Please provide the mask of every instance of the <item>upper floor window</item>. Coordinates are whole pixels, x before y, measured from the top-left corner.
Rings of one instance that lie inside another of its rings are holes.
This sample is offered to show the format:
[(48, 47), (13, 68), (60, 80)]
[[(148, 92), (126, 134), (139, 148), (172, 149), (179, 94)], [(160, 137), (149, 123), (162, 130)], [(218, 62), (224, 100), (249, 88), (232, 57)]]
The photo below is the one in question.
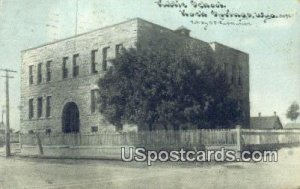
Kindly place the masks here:
[(68, 77), (68, 63), (67, 65), (68, 61), (68, 57), (64, 57), (63, 60), (62, 68), (63, 78), (64, 79)]
[(242, 75), (241, 71), (242, 73), (241, 67), (239, 67), (238, 72), (238, 84), (241, 85), (242, 85)]
[(235, 84), (236, 80), (236, 66), (234, 65), (232, 65), (231, 79), (231, 83), (234, 84)]
[(43, 103), (43, 98), (41, 97), (39, 97), (37, 103), (38, 101), (37, 108), (37, 117), (40, 118), (42, 117)]
[(38, 66), (38, 83), (41, 83), (42, 81), (42, 63), (39, 63)]
[(105, 47), (104, 49), (103, 47), (102, 53), (103, 57), (102, 64), (102, 70), (105, 71), (107, 70), (107, 65), (108, 51), (109, 47)]
[(79, 54), (75, 54), (74, 56), (73, 54), (73, 77), (77, 77), (79, 74), (79, 66), (77, 61), (78, 61)]
[(116, 57), (120, 56), (120, 55), (122, 52), (123, 48), (123, 44), (117, 44), (115, 50), (115, 55)]
[(46, 66), (46, 80), (47, 82), (51, 81), (51, 65), (52, 61), (47, 61)]
[(33, 99), (29, 99), (29, 105), (28, 103), (29, 107), (29, 113), (28, 111), (29, 115), (29, 119), (32, 119), (34, 115), (34, 112), (33, 105), (34, 107), (33, 103)]
[(98, 73), (97, 67), (97, 63), (96, 59), (98, 50), (92, 50), (91, 53), (91, 72), (94, 73)]
[(223, 69), (225, 73), (226, 75), (228, 71), (228, 63), (223, 63)]
[(29, 68), (29, 84), (33, 84), (33, 77), (34, 79), (33, 72), (33, 65), (30, 65)]

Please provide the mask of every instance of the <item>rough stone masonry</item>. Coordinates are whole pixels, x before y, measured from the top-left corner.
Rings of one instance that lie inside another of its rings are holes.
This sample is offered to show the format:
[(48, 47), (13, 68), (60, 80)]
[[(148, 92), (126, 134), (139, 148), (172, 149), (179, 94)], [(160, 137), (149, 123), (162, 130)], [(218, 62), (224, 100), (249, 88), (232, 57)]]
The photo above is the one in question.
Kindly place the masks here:
[(216, 42), (209, 43), (190, 37), (190, 32), (186, 27), (181, 27), (176, 30), (172, 30), (144, 20), (137, 18), (124, 22), (39, 46), (22, 51), (21, 86), (21, 133), (40, 132), (77, 132), (86, 133), (104, 131), (114, 131), (119, 129), (107, 122), (99, 112), (96, 101), (98, 88), (97, 81), (104, 74), (112, 59), (119, 53), (122, 48), (129, 48), (146, 47), (155, 48), (156, 44), (161, 43), (165, 43), (176, 49), (176, 46), (186, 44), (191, 45), (199, 58), (205, 60), (213, 60), (214, 63), (222, 65), (227, 72), (228, 80), (232, 86), (232, 96), (237, 99), (243, 112), (242, 126), (248, 129), (249, 125), (250, 110), (249, 103), (249, 56), (248, 54)]

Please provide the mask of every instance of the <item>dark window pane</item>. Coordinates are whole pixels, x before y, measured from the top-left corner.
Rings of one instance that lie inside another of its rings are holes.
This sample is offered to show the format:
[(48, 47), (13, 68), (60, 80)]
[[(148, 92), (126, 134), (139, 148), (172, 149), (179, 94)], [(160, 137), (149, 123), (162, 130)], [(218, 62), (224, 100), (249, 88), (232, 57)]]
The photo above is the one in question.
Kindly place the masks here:
[(68, 70), (67, 65), (68, 57), (64, 57), (63, 60), (62, 71), (63, 75), (63, 79), (67, 78), (68, 76)]
[(51, 115), (51, 96), (48, 96), (46, 100), (46, 117), (50, 117)]
[(38, 113), (38, 118), (42, 117), (42, 113), (43, 105), (42, 97), (39, 97), (38, 100), (38, 111), (37, 109)]
[(51, 65), (52, 61), (48, 61), (46, 65), (46, 73), (47, 71), (46, 80), (47, 82), (51, 81)]
[(42, 63), (39, 63), (38, 66), (38, 83), (41, 83), (42, 81)]
[(79, 74), (79, 68), (77, 60), (78, 61), (79, 54), (75, 54), (74, 56), (73, 54), (73, 77), (77, 77)]
[(107, 70), (107, 65), (108, 51), (109, 47), (105, 47), (104, 49), (103, 47), (103, 57), (102, 66), (102, 70), (105, 71)]
[(33, 103), (33, 99), (30, 99), (29, 102), (29, 119), (32, 119), (34, 115)]

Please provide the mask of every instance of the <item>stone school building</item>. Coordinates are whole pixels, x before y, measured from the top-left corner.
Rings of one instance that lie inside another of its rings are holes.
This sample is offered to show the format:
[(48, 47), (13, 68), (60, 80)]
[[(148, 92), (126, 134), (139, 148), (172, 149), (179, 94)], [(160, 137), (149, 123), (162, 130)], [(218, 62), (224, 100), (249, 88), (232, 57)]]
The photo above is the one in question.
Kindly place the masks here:
[(190, 36), (190, 30), (184, 27), (173, 30), (144, 20), (139, 18), (135, 18), (124, 22), (46, 44), (33, 48), (22, 50), (21, 81), (21, 127), (21, 133), (42, 132), (62, 132), (66, 133), (75, 132), (85, 133), (105, 131), (114, 131), (119, 129), (107, 122), (99, 112), (97, 101), (97, 95), (99, 90), (97, 84), (98, 79), (103, 75), (111, 64), (111, 60), (115, 58), (121, 52), (123, 48), (135, 48), (140, 47), (155, 48), (156, 44), (164, 43), (169, 45), (173, 48), (183, 45), (190, 45), (199, 59), (222, 65), (228, 76), (228, 81), (232, 86), (232, 96), (237, 99), (243, 112), (242, 126), (246, 128), (249, 127), (249, 58), (248, 54), (216, 42), (208, 43), (194, 38)]

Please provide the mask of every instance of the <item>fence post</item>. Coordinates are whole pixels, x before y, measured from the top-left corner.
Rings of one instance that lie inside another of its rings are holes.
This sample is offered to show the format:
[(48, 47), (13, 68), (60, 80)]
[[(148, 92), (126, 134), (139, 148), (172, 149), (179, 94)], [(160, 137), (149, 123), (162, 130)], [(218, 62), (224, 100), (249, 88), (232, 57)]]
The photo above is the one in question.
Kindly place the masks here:
[(236, 154), (238, 159), (239, 158), (241, 157), (242, 146), (241, 141), (242, 134), (241, 136), (241, 127), (242, 126), (238, 125), (236, 127), (236, 133), (237, 141), (236, 139), (237, 143), (236, 146), (237, 144), (237, 154)]
[(42, 155), (43, 155), (43, 149), (41, 140), (38, 133), (36, 133), (37, 143), (39, 150), (39, 154)]
[(19, 135), (19, 144), (21, 149), (22, 149), (22, 145), (23, 141), (22, 143), (22, 137), (20, 132)]

